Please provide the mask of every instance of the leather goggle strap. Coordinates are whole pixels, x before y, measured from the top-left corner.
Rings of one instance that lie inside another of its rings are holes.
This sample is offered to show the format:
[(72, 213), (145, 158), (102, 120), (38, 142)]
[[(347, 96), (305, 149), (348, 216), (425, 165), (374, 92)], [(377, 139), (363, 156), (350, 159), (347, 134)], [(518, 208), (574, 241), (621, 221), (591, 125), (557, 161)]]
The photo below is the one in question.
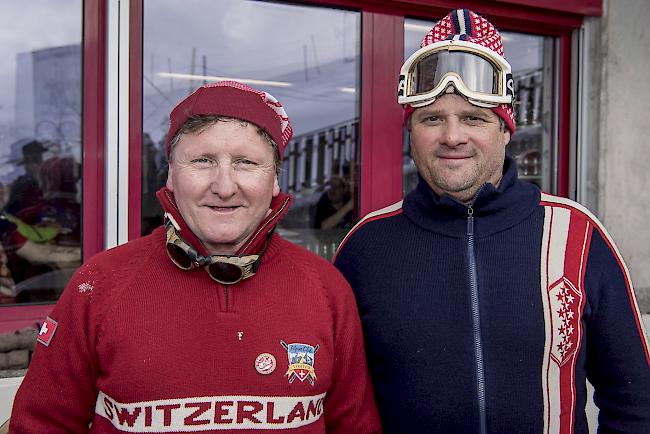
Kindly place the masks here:
[(190, 229), (185, 222), (176, 204), (173, 193), (164, 186), (156, 192), (156, 196), (165, 213), (165, 221), (167, 221), (168, 214), (174, 221), (175, 226), (179, 234), (183, 234), (183, 241), (193, 247), (197, 254), (204, 255), (209, 255), (205, 247), (199, 239)]
[[(166, 246), (167, 254), (175, 265), (184, 270), (189, 270), (194, 268), (198, 265), (204, 267), (212, 279), (223, 284), (233, 284), (255, 275), (259, 268), (264, 254), (270, 242), (272, 235), (272, 230), (267, 234), (266, 239), (259, 254), (253, 255), (221, 255), (205, 256), (201, 255), (190, 245), (183, 240), (178, 234), (171, 219), (166, 217), (165, 222), (166, 232)], [(237, 278), (227, 280), (222, 276), (217, 276), (215, 272), (217, 267), (210, 267), (215, 264), (219, 264), (238, 268), (242, 274)], [(177, 255), (184, 255), (182, 258)]]

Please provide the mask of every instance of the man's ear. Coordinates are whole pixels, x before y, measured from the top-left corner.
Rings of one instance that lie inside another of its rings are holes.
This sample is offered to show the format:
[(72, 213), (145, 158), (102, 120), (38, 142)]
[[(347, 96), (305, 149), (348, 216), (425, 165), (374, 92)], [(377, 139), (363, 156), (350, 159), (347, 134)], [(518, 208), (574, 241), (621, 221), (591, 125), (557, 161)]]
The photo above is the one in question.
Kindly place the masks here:
[(278, 175), (276, 174), (274, 177), (274, 182), (272, 194), (272, 197), (277, 197), (280, 192), (280, 188), (278, 179)]
[(172, 166), (173, 165), (169, 164), (167, 179), (166, 184), (167, 189), (168, 189), (173, 192), (174, 191), (172, 178), (173, 170)]
[(507, 146), (509, 143), (511, 139), (511, 135), (510, 131), (506, 128), (503, 133), (504, 135), (504, 146)]

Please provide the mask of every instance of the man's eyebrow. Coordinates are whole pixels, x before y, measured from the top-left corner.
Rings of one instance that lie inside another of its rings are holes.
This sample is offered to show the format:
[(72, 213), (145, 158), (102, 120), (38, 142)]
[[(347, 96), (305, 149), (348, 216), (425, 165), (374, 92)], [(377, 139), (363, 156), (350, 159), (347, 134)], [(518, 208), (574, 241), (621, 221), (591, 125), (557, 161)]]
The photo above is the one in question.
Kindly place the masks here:
[(418, 117), (440, 116), (444, 115), (443, 114), (443, 111), (435, 109), (426, 109), (419, 112)]
[(204, 158), (215, 158), (215, 154), (212, 152), (206, 151), (208, 152), (201, 152), (191, 151), (185, 153), (185, 157), (189, 159)]
[(476, 117), (485, 118), (489, 117), (489, 114), (479, 109), (475, 109), (477, 110), (466, 110), (461, 112), (461, 116), (468, 117)]

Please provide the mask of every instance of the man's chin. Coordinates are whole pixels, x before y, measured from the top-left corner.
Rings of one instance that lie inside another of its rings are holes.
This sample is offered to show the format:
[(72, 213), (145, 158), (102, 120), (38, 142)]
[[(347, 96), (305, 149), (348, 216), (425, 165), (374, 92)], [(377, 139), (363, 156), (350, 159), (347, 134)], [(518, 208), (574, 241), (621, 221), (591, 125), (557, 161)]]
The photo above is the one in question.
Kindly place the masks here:
[(208, 240), (203, 241), (208, 251), (211, 255), (231, 255), (235, 254), (238, 249), (245, 241), (233, 236), (222, 236), (216, 237), (212, 237)]
[(466, 202), (472, 199), (478, 189), (474, 187), (471, 183), (468, 183), (466, 179), (460, 180), (456, 180), (444, 179), (439, 181), (438, 179), (437, 186), (443, 193), (453, 197), (463, 202)]

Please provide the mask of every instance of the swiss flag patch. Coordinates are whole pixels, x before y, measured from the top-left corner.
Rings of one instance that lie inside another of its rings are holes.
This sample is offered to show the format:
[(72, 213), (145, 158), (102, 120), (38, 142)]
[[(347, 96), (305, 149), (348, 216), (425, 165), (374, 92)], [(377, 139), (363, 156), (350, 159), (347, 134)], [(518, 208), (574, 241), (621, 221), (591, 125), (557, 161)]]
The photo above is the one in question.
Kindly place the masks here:
[(37, 341), (46, 346), (49, 346), (50, 343), (58, 326), (57, 322), (48, 316), (40, 329)]

